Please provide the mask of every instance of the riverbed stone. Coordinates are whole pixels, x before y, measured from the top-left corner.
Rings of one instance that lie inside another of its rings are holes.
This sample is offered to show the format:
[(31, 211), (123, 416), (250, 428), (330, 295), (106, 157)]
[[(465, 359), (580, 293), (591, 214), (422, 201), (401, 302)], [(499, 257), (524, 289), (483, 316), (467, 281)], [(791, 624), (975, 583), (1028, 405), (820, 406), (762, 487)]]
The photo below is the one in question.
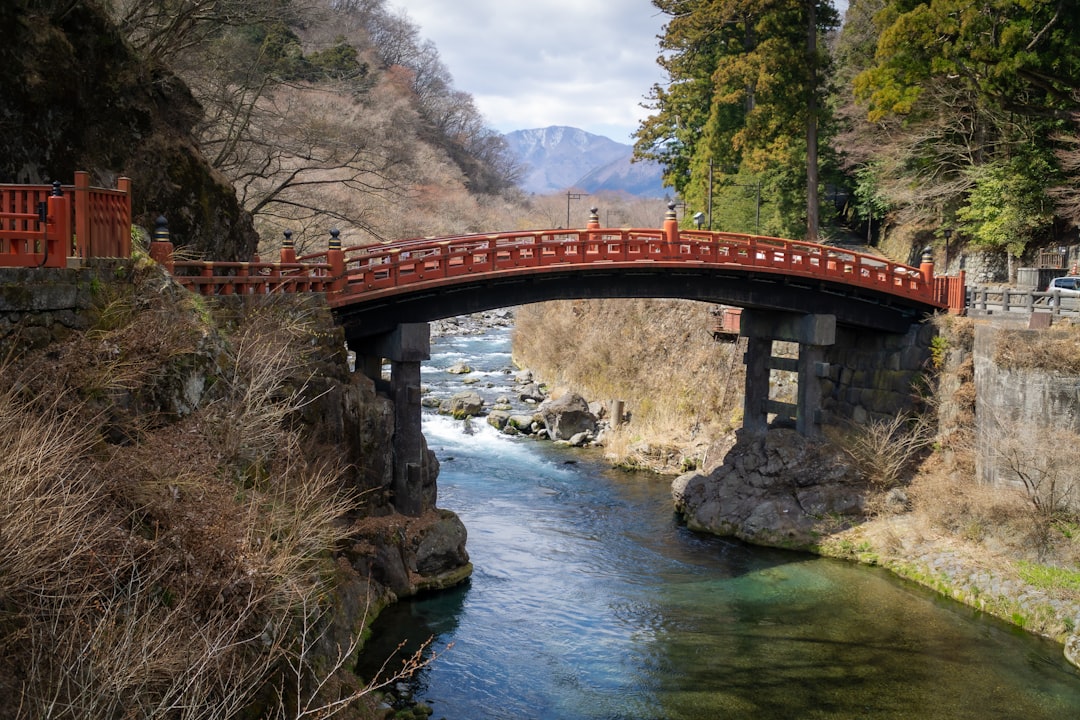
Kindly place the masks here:
[(519, 399), (523, 402), (531, 402), (538, 403), (542, 402), (546, 399), (546, 395), (537, 383), (529, 383), (521, 388), (519, 392)]
[(585, 432), (595, 433), (597, 429), (597, 418), (589, 411), (588, 402), (578, 394), (569, 392), (556, 399), (550, 399), (542, 403), (538, 411), (542, 419), (549, 436), (553, 440), (569, 440), (578, 433)]
[(463, 361), (459, 361), (446, 370), (448, 373), (458, 375), (468, 374), (473, 371), (471, 367)]
[(790, 429), (774, 429), (762, 436), (740, 436), (720, 466), (708, 472), (694, 471), (678, 477), (671, 486), (676, 509), (692, 529), (733, 536), (759, 544), (786, 547), (810, 547), (822, 534), (862, 520), (864, 512), (866, 488), (840, 449), (826, 442), (809, 440)]
[(480, 415), (483, 411), (484, 401), (480, 395), (474, 391), (469, 391), (458, 392), (440, 406), (440, 413), (452, 415), (455, 419), (463, 419), (467, 417)]
[(535, 421), (535, 416), (523, 414), (514, 414), (509, 417), (507, 425), (521, 432), (528, 433), (533, 433), (532, 427)]
[(489, 413), (487, 417), (488, 424), (501, 431), (506, 427), (511, 415), (503, 410), (496, 409)]

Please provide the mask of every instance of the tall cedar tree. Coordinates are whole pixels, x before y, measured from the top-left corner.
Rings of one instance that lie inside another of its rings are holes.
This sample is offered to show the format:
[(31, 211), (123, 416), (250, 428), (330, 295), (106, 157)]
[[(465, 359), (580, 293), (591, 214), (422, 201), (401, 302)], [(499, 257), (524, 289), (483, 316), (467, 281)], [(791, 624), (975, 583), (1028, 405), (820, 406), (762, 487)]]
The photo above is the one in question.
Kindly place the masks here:
[(1064, 134), (1078, 135), (1075, 112), (1080, 101), (1080, 4), (1075, 0), (932, 0), (918, 4), (908, 0), (891, 0), (873, 16), (879, 34), (874, 59), (854, 79), (854, 92), (865, 107), (878, 141), (872, 144), (889, 175), (881, 180), (908, 218), (920, 217), (958, 228), (967, 239), (988, 249), (1005, 249), (1017, 258), (1030, 246), (1051, 239), (1056, 215), (1045, 189), (1063, 180), (1055, 152), (1055, 139)]
[[(706, 208), (715, 186), (749, 181), (769, 198), (774, 214), (765, 221), (765, 229), (778, 234), (818, 236), (818, 133), (828, 109), (823, 102), (829, 61), (817, 38), (838, 24), (838, 16), (830, 2), (815, 0), (653, 0), (653, 5), (671, 18), (660, 41), (662, 56), (657, 60), (670, 76), (668, 86), (654, 85), (650, 98), (655, 113), (640, 124), (635, 149), (637, 157), (657, 160), (665, 166), (665, 182), (673, 187), (691, 207)], [(805, 201), (805, 214), (797, 209)], [(795, 179), (805, 175), (804, 185)]]

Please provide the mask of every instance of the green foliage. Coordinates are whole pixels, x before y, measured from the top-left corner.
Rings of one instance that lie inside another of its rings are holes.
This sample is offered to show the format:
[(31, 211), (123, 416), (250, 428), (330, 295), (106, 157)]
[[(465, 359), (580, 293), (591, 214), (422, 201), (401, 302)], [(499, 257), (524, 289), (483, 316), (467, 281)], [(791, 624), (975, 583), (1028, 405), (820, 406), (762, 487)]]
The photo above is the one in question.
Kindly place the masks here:
[[(907, 0), (853, 0), (849, 16), (858, 21), (846, 26), (837, 47), (841, 50), (841, 78), (851, 78), (851, 118), (860, 115), (864, 123), (856, 125), (855, 164), (878, 163), (881, 171), (875, 185), (899, 213), (899, 221), (939, 222), (957, 217), (966, 238), (981, 247), (1021, 255), (1029, 246), (1052, 239), (1055, 212), (1045, 190), (1063, 182), (1055, 153), (1064, 130), (1075, 131), (1067, 119), (1080, 108), (1080, 15), (1057, 0), (930, 0), (918, 3)], [(857, 201), (865, 202), (864, 178), (856, 174)]]
[(881, 168), (879, 163), (870, 163), (860, 167), (854, 172), (855, 184), (853, 190), (855, 201), (851, 208), (855, 217), (862, 221), (871, 223), (884, 217), (886, 213), (890, 208), (891, 202), (880, 192), (881, 174)]
[(967, 172), (974, 180), (974, 185), (968, 196), (967, 204), (959, 209), (956, 214), (962, 229), (977, 245), (993, 249), (1004, 249), (1018, 258), (1030, 243), (1048, 238), (1054, 222), (1052, 204), (1045, 194), (1046, 179), (1054, 173), (1050, 165), (1045, 159), (1035, 159), (1030, 161), (996, 162), (972, 168)]
[(931, 360), (933, 366), (935, 370), (939, 370), (943, 369), (949, 347), (949, 342), (947, 338), (941, 335), (933, 336), (930, 344)]
[[(666, 54), (658, 60), (672, 79), (668, 87), (654, 86), (650, 100), (656, 113), (643, 122), (636, 136), (635, 155), (659, 161), (665, 167), (665, 181), (697, 208), (705, 206), (709, 170), (753, 178), (772, 185), (775, 215), (769, 225), (779, 230), (801, 229), (806, 221), (801, 210), (806, 194), (808, 124), (826, 115), (822, 102), (829, 61), (823, 52), (808, 52), (808, 25), (811, 21), (808, 3), (797, 0), (737, 2), (683, 2), (676, 0), (653, 0), (653, 5), (671, 17), (660, 43)], [(836, 12), (829, 3), (814, 3), (814, 26), (820, 35), (838, 24)], [(801, 178), (800, 183), (787, 183), (789, 177)], [(808, 101), (816, 96), (815, 107)]]

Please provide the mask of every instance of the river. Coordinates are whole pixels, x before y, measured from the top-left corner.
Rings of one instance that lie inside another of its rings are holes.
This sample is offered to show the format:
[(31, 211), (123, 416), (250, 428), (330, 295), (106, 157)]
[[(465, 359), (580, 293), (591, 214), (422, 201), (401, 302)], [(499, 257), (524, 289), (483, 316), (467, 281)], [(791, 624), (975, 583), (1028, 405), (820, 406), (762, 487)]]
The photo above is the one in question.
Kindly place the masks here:
[[(803, 554), (765, 549), (687, 531), (671, 512), (670, 479), (608, 469), (596, 452), (555, 448), (549, 443), (500, 435), (479, 418), (468, 435), (461, 422), (426, 413), (423, 431), (440, 460), (439, 506), (455, 511), (465, 523), (475, 574), (464, 586), (388, 607), (374, 625), (366, 656), (383, 656), (404, 639), (413, 644), (432, 636), (438, 657), (408, 684), (413, 695), (447, 720), (712, 720), (716, 718), (951, 718), (1080, 718), (1080, 673), (1063, 659), (1060, 647), (879, 570)], [(462, 377), (443, 372), (460, 359), (474, 367), (475, 388), (490, 401), (512, 392), (508, 330), (494, 330), (483, 336), (436, 338), (422, 377), (433, 394), (446, 397), (462, 388)]]

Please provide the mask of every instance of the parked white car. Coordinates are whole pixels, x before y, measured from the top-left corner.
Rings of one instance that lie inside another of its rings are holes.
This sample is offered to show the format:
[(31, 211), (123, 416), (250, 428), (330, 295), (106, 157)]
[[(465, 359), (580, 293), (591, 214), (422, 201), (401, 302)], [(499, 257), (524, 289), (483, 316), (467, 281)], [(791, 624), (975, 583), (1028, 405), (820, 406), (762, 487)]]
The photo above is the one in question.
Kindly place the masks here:
[(1047, 289), (1050, 292), (1056, 291), (1063, 296), (1080, 296), (1080, 276), (1066, 276), (1053, 279)]

